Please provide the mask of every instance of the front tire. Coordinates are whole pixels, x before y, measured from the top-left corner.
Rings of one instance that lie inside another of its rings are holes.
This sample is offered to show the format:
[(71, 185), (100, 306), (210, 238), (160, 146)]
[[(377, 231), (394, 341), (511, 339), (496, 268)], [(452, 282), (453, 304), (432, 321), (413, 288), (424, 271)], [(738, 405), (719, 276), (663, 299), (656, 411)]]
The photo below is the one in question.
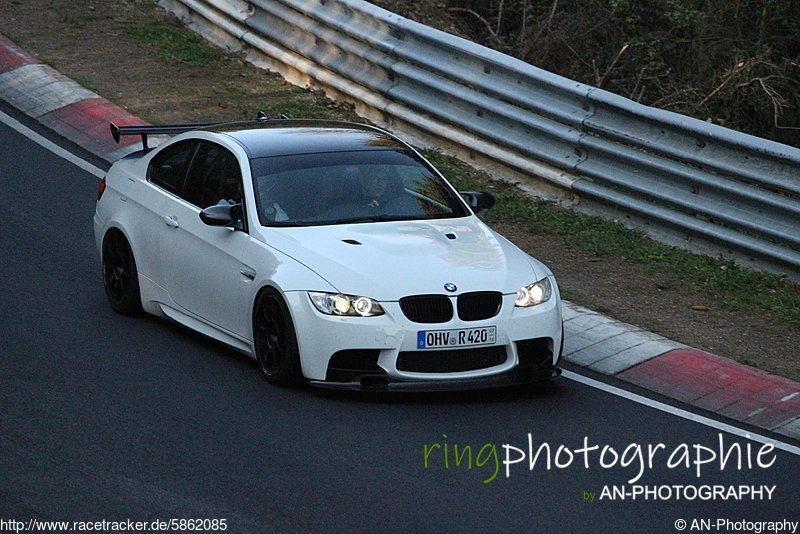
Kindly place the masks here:
[(266, 379), (272, 384), (282, 386), (297, 386), (303, 383), (303, 378), (296, 335), (290, 313), (280, 293), (273, 288), (268, 287), (259, 294), (254, 308), (253, 321), (254, 342), (256, 357), (260, 368)]
[(137, 268), (131, 247), (122, 232), (112, 230), (104, 237), (102, 252), (102, 259), (103, 279), (106, 295), (114, 311), (123, 315), (138, 315), (142, 313), (142, 308)]

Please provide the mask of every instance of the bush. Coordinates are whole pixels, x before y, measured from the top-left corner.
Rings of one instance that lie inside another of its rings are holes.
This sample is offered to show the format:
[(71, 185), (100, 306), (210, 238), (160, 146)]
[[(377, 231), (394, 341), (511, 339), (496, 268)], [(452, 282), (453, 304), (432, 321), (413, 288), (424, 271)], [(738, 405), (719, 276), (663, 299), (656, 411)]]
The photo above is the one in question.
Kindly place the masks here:
[(439, 0), (436, 12), (425, 13), (425, 0), (387, 0), (383, 5), (429, 24), (434, 16), (438, 19), (437, 26), (446, 30), (454, 28), (466, 37), (572, 79), (609, 90), (645, 104), (667, 109), (796, 146), (800, 145), (800, 1), (793, 0)]

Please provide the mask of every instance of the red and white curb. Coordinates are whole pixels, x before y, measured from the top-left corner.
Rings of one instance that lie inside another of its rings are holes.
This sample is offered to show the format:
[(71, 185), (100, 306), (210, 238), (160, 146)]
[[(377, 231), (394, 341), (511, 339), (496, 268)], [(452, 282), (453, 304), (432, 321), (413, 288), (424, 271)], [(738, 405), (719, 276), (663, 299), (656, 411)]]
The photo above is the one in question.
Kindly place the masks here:
[(90, 152), (108, 161), (114, 161), (135, 149), (136, 139), (125, 139), (119, 144), (115, 143), (110, 135), (109, 121), (122, 125), (143, 123), (140, 119), (76, 83), (49, 66), (42, 63), (35, 57), (22, 49), (0, 34), (0, 97), (24, 113), (35, 118), (44, 125)]
[(565, 331), (565, 358), (573, 363), (607, 375), (614, 375), (669, 351), (687, 346), (629, 324), (618, 321), (588, 309), (563, 301), (563, 315)]
[[(800, 440), (800, 383), (772, 375), (684, 345), (631, 325), (564, 301), (565, 350), (564, 359), (569, 362), (617, 378), (677, 400), (727, 417)], [(140, 119), (67, 78), (0, 35), (0, 98), (92, 153), (108, 161), (113, 161), (137, 148), (138, 141), (126, 139), (123, 145), (117, 145), (111, 138), (108, 125), (112, 121), (120, 125), (143, 124)]]
[(800, 440), (800, 384), (673, 341), (630, 324), (617, 321), (606, 316), (564, 301), (565, 348), (564, 359), (572, 363), (625, 381), (674, 399), (724, 416)]

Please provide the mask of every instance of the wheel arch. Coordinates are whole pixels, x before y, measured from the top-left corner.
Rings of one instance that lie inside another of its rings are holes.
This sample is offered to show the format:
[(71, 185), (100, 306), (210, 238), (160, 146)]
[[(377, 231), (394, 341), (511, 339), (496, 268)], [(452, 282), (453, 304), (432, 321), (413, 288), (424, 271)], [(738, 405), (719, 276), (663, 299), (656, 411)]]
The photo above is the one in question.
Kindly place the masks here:
[[(135, 261), (139, 256), (137, 252), (137, 247), (130, 235), (124, 228), (124, 226), (114, 222), (112, 222), (104, 229), (100, 245), (101, 254), (106, 241), (111, 233), (119, 233), (124, 237), (130, 247)], [(138, 261), (137, 266), (138, 268)]]
[(162, 317), (166, 316), (161, 308), (161, 303), (164, 302), (164, 290), (152, 280), (147, 263), (147, 258), (143, 258), (143, 254), (137, 240), (133, 238), (125, 225), (121, 224), (117, 221), (111, 221), (102, 231), (102, 235), (99, 244), (101, 259), (101, 266), (103, 259), (103, 247), (110, 234), (116, 233), (121, 235), (125, 239), (129, 246), (137, 269), (137, 274), (139, 283), (140, 297), (143, 309), (147, 313)]
[[(137, 260), (129, 236), (120, 228), (111, 225), (103, 233), (100, 241), (101, 261), (103, 278), (105, 291), (114, 311), (123, 315), (139, 316), (145, 311), (143, 303)], [(125, 277), (121, 274), (128, 270), (128, 287), (124, 291), (123, 295), (119, 297), (111, 295), (110, 291), (117, 291), (119, 285)], [(107, 259), (106, 255), (107, 247), (111, 247), (112, 252)], [(114, 273), (110, 275), (109, 264)], [(120, 253), (125, 262), (120, 262)], [(109, 282), (109, 276), (112, 276), (113, 280)], [(120, 247), (125, 250), (120, 252)], [(115, 243), (111, 244), (112, 238)]]
[[(258, 301), (261, 296), (265, 291), (274, 290), (280, 295), (286, 305), (286, 300), (283, 295), (283, 291), (279, 288), (273, 284), (267, 283), (263, 283), (256, 292), (252, 300), (250, 309), (251, 327), (252, 329), (252, 324), (255, 319), (256, 305)], [(288, 309), (288, 303), (287, 306)]]
[(263, 283), (255, 293), (250, 304), (250, 334), (254, 345), (254, 337), (253, 324), (255, 319), (256, 307), (259, 299), (264, 292), (273, 290), (278, 294), (289, 313), (290, 318), (292, 321), (295, 331), (297, 330), (297, 318), (296, 311), (289, 304), (289, 302), (285, 295), (285, 291), (278, 285), (270, 281)]
[(300, 385), (305, 379), (305, 372), (297, 327), (297, 320), (295, 311), (290, 304), (289, 300), (285, 297), (284, 291), (276, 285), (271, 283), (261, 284), (252, 301), (250, 317), (250, 328), (252, 339), (253, 354), (258, 362), (259, 360), (255, 329), (257, 305), (263, 294), (267, 292), (273, 292), (280, 300), (291, 324), (291, 332), (294, 338), (293, 342), (296, 353), (297, 360), (295, 364), (289, 364), (295, 366), (296, 372), (300, 374), (284, 382), (281, 380), (274, 382), (270, 379), (271, 382), (283, 385)]

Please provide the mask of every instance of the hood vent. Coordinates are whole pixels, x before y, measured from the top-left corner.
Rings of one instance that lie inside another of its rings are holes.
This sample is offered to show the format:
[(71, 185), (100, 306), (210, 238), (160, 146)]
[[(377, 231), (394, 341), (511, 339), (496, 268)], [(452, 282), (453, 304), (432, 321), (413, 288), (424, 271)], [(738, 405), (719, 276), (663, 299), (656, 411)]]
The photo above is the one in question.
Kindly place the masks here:
[(353, 245), (360, 245), (363, 244), (358, 241), (353, 239), (343, 239), (342, 242)]
[(448, 233), (444, 235), (448, 238), (448, 239), (453, 240), (457, 239), (457, 237), (455, 233)]

